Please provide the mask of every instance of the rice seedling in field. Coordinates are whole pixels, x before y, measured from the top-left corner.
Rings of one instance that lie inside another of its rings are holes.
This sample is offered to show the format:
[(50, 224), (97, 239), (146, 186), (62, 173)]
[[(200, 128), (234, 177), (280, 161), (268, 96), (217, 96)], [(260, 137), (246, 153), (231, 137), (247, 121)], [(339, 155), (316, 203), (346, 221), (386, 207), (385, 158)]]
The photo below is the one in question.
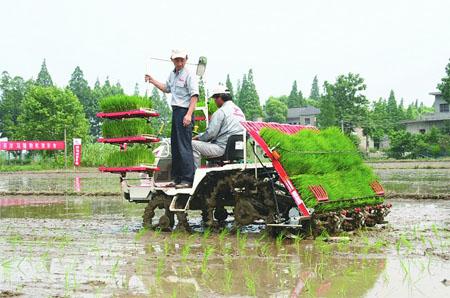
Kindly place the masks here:
[(161, 257), (157, 259), (156, 277), (156, 281), (159, 283), (162, 274), (164, 270), (165, 264), (165, 260)]
[[(319, 132), (310, 130), (302, 130), (292, 135), (285, 134), (276, 129), (264, 128), (260, 133), (264, 140), (280, 154), (280, 161), (290, 176), (294, 184), (308, 207), (314, 208), (318, 211), (327, 211), (383, 203), (383, 198), (375, 196), (370, 183), (377, 179), (371, 168), (365, 165), (357, 149), (351, 140), (336, 128), (330, 128)], [(320, 185), (328, 192), (329, 203), (319, 205), (309, 187), (314, 185)]]
[(147, 165), (153, 164), (155, 158), (151, 150), (148, 146), (139, 144), (132, 144), (134, 145), (129, 145), (125, 151), (116, 151), (109, 154), (105, 162), (105, 166), (113, 167), (130, 166), (137, 166), (142, 164)]
[(212, 246), (208, 245), (204, 250), (202, 263), (201, 270), (201, 271), (204, 275), (207, 271), (208, 262), (209, 258), (214, 251), (214, 249)]
[(232, 285), (232, 280), (233, 272), (227, 268), (225, 269), (224, 278), (225, 276), (224, 289), (226, 293), (229, 293), (231, 291)]
[(152, 108), (152, 103), (150, 98), (146, 98), (138, 96), (118, 95), (106, 97), (100, 100), (99, 104), (101, 112), (116, 112), (134, 110), (143, 108), (148, 109)]
[(219, 245), (221, 245), (222, 246), (224, 242), (225, 237), (229, 234), (229, 232), (225, 227), (219, 234), (218, 239), (219, 237)]
[(126, 137), (129, 136), (152, 135), (154, 132), (152, 128), (146, 119), (136, 118), (127, 118), (129, 119), (113, 120), (109, 120), (107, 119), (103, 121), (102, 128), (102, 136), (105, 138)]
[(252, 296), (256, 296), (256, 285), (254, 277), (248, 272), (245, 275), (245, 281), (246, 287), (248, 291), (248, 294)]

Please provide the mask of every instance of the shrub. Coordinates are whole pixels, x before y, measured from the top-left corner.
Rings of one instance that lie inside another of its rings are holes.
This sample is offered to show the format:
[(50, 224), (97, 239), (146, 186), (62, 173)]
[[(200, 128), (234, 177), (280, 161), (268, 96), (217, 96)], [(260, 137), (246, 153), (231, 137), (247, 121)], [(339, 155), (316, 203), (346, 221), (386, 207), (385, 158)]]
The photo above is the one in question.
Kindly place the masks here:
[(118, 112), (123, 111), (134, 110), (142, 108), (150, 109), (152, 106), (151, 99), (138, 96), (118, 95), (106, 97), (100, 100), (99, 104), (101, 111), (106, 112)]
[(440, 131), (436, 128), (432, 128), (430, 131), (424, 134), (414, 134), (404, 131), (399, 131), (393, 132), (390, 136), (390, 147), (387, 151), (387, 156), (398, 159), (429, 157), (439, 157), (448, 155), (450, 151), (450, 136)]

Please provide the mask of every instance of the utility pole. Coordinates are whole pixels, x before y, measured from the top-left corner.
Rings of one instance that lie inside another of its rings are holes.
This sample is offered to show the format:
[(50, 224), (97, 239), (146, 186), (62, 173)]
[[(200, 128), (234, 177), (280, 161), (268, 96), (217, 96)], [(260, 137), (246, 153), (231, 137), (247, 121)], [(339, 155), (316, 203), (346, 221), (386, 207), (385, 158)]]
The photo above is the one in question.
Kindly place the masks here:
[(343, 134), (344, 132), (344, 120), (340, 120), (341, 126), (341, 130)]

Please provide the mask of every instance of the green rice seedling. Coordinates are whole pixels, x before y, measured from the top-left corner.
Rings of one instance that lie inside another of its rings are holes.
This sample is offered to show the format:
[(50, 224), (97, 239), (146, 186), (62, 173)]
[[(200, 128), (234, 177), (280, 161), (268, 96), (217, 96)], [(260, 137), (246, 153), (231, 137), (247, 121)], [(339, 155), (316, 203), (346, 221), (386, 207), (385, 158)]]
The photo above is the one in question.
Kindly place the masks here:
[(164, 253), (167, 257), (170, 254), (171, 248), (169, 243), (166, 238), (164, 241)]
[(300, 245), (303, 238), (301, 237), (303, 236), (298, 235), (298, 236), (294, 238), (294, 245), (296, 249), (298, 255), (299, 253), (300, 255)]
[(102, 136), (105, 138), (113, 138), (133, 136), (147, 135), (151, 135), (155, 133), (150, 125), (146, 119), (136, 118), (128, 118), (130, 119), (112, 120), (104, 119), (102, 126)]
[(164, 258), (158, 258), (157, 261), (156, 276), (156, 280), (159, 284), (161, 277), (161, 276), (164, 270), (165, 262)]
[(231, 291), (232, 287), (232, 282), (233, 272), (227, 268), (226, 267), (224, 274), (224, 290), (227, 294), (228, 293)]
[(151, 99), (138, 96), (118, 95), (106, 97), (100, 100), (99, 104), (101, 112), (117, 112), (133, 110), (142, 109), (140, 108), (151, 109), (152, 105)]
[(248, 272), (246, 272), (245, 277), (245, 282), (247, 290), (249, 295), (254, 296), (256, 296), (256, 284), (254, 279), (252, 275)]
[(145, 165), (149, 165), (153, 164), (155, 157), (151, 150), (148, 146), (139, 144), (134, 144), (127, 147), (126, 151), (115, 151), (108, 155), (105, 162), (105, 166), (112, 167), (119, 167), (136, 166), (144, 164)]
[(243, 255), (245, 252), (247, 246), (247, 242), (248, 238), (247, 239), (247, 234), (243, 234), (243, 236), (239, 231), (237, 234), (237, 238), (239, 254)]
[[(290, 176), (294, 184), (308, 207), (314, 208), (318, 211), (327, 211), (383, 203), (383, 198), (376, 197), (370, 185), (377, 178), (372, 169), (365, 165), (357, 149), (351, 140), (336, 128), (330, 128), (319, 132), (310, 130), (302, 130), (292, 135), (285, 134), (275, 129), (263, 128), (260, 133), (266, 142), (280, 154), (280, 161)], [(319, 204), (308, 187), (314, 185), (321, 185), (328, 194), (329, 200), (328, 204)]]
[(135, 240), (138, 241), (146, 234), (147, 234), (149, 230), (145, 228), (141, 228), (135, 236)]
[(219, 245), (221, 245), (222, 246), (224, 242), (225, 238), (229, 233), (229, 232), (225, 227), (224, 230), (223, 228), (219, 234), (218, 239), (219, 237)]
[(208, 245), (204, 250), (202, 263), (201, 270), (201, 271), (204, 275), (207, 271), (208, 262), (209, 258), (214, 251), (214, 249), (212, 246)]
[(277, 250), (280, 250), (281, 249), (283, 244), (284, 236), (283, 234), (278, 234), (280, 235), (277, 235), (275, 243), (276, 243)]
[(265, 243), (265, 244), (261, 246), (260, 250), (261, 254), (265, 257), (269, 257), (270, 253), (270, 246), (269, 248), (270, 244), (269, 243)]
[(111, 270), (111, 275), (113, 278), (114, 279), (115, 279), (117, 272), (119, 268), (119, 261), (121, 260), (117, 259), (113, 266)]
[(211, 234), (211, 229), (207, 228), (208, 229), (205, 229), (203, 234), (202, 239), (204, 242), (207, 241), (208, 237), (209, 238)]
[(187, 243), (183, 246), (182, 251), (182, 260), (183, 262), (187, 262), (187, 259), (189, 255), (191, 250), (191, 246), (190, 243)]

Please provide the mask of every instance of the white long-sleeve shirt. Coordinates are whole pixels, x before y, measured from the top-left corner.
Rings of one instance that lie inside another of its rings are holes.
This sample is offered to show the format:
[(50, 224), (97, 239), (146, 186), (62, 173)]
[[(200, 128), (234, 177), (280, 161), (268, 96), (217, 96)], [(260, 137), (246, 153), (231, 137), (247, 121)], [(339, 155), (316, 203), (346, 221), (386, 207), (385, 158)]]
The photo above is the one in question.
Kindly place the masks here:
[(225, 149), (229, 136), (237, 134), (243, 134), (243, 128), (240, 123), (242, 121), (246, 121), (245, 116), (240, 108), (232, 101), (226, 101), (212, 116), (211, 120), (207, 129), (204, 133), (199, 135), (199, 140), (216, 144)]

